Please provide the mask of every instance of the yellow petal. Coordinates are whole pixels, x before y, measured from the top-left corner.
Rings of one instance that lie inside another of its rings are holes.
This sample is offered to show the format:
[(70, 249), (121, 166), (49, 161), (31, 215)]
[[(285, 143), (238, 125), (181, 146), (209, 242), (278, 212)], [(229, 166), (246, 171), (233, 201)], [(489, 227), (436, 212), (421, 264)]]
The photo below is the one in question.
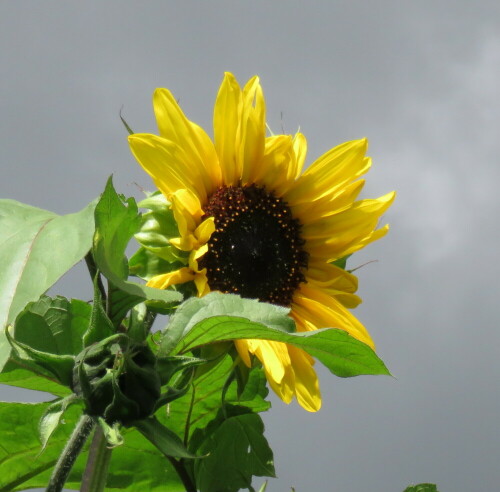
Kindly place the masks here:
[(216, 151), (218, 156), (221, 169), (223, 182), (227, 185), (236, 185), (241, 175), (241, 168), (236, 167), (240, 164), (236, 157), (236, 137), (239, 125), (239, 115), (242, 97), (241, 90), (234, 76), (230, 73), (226, 73), (217, 96), (214, 109), (214, 139)]
[(252, 77), (243, 89), (241, 112), (236, 144), (238, 168), (241, 169), (241, 180), (242, 184), (251, 184), (255, 182), (254, 177), (254, 172), (258, 167), (264, 153), (266, 125), (265, 119), (266, 113), (265, 102), (262, 89), (259, 83), (258, 77)]
[(394, 200), (395, 194), (391, 193), (374, 200), (362, 200), (356, 203), (350, 208), (340, 213), (303, 226), (302, 236), (306, 241), (306, 248), (311, 255), (325, 258), (329, 260), (331, 258), (335, 259), (340, 258), (351, 252), (359, 249), (370, 241), (382, 236), (372, 235), (381, 215), (387, 210)]
[(170, 195), (172, 210), (180, 233), (180, 237), (170, 239), (171, 244), (184, 251), (191, 251), (198, 244), (198, 240), (195, 234), (199, 225), (203, 213), (198, 197), (189, 190), (183, 189), (179, 189)]
[[(291, 206), (293, 216), (297, 218), (304, 224), (309, 224), (329, 216), (337, 214), (351, 207), (361, 191), (366, 181), (361, 179), (346, 186), (337, 193), (326, 196), (318, 200), (300, 203)], [(287, 196), (285, 191), (283, 198), (286, 202)]]
[(294, 296), (292, 308), (293, 314), (295, 318), (300, 318), (303, 325), (307, 330), (311, 330), (323, 328), (337, 328), (345, 330), (354, 337), (373, 348), (374, 344), (369, 334), (365, 328), (339, 301), (325, 293), (322, 290), (311, 287), (306, 284), (301, 284), (299, 290)]
[(314, 362), (304, 351), (292, 346), (288, 346), (288, 350), (292, 363), (295, 379), (295, 395), (299, 404), (306, 410), (310, 412), (317, 412), (321, 407), (321, 396), (318, 378), (316, 373), (312, 366)]
[(364, 157), (367, 147), (367, 140), (363, 139), (344, 143), (330, 150), (314, 162), (295, 183), (287, 193), (287, 200), (292, 206), (299, 203), (317, 200), (325, 196), (334, 194), (360, 176), (368, 171), (371, 163), (370, 159)]
[(190, 268), (184, 267), (181, 269), (156, 276), (149, 280), (146, 285), (150, 287), (161, 289), (166, 289), (171, 286), (183, 283), (194, 280), (195, 274)]
[(159, 88), (154, 92), (153, 103), (155, 113), (160, 133), (162, 137), (173, 142), (179, 147), (183, 149), (187, 159), (191, 165), (204, 170), (209, 177), (212, 187), (206, 189), (209, 195), (214, 191), (215, 187), (219, 186), (221, 182), (221, 173), (215, 148), (211, 140), (204, 130), (194, 123), (188, 120), (174, 98), (169, 90)]
[(144, 169), (153, 179), (156, 185), (167, 198), (178, 189), (187, 189), (199, 198), (201, 202), (205, 203), (208, 191), (214, 187), (204, 169), (189, 162), (182, 148), (173, 142), (151, 134), (134, 134), (127, 137), (133, 154)]

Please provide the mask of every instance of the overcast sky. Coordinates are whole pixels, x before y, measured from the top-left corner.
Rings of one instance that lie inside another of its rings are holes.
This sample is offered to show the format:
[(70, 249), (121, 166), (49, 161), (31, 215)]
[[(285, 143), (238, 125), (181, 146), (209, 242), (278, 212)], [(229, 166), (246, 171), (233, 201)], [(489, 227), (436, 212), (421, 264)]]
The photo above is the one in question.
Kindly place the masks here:
[[(500, 484), (499, 309), (499, 252), (500, 2), (496, 1), (251, 1), (24, 1), (16, 2), (0, 1), (0, 139), (0, 195), (60, 213), (77, 211), (99, 194), (111, 172), (120, 193), (139, 196), (135, 182), (151, 190), (152, 185), (129, 152), (125, 132), (118, 117), (120, 108), (135, 132), (156, 132), (151, 103), (153, 89), (160, 86), (171, 88), (189, 117), (211, 131), (213, 102), (224, 71), (234, 72), (242, 84), (253, 74), (260, 75), (267, 103), (269, 125), (276, 131), (295, 132), (299, 126), (309, 141), (308, 162), (345, 140), (368, 136), (373, 165), (364, 194), (373, 198), (395, 188), (398, 199), (384, 219), (392, 225), (390, 235), (353, 258), (351, 266), (378, 259), (358, 271), (363, 304), (355, 311), (374, 337), (379, 353), (397, 378), (368, 377), (340, 380), (320, 369), (324, 408), (317, 414), (308, 414), (295, 404), (288, 406), (273, 398), (273, 408), (264, 418), (280, 478), (269, 483), (268, 492), (286, 492), (294, 485), (297, 492), (401, 492), (409, 483), (436, 482), (441, 492), (492, 492)], [(82, 267), (59, 283), (57, 293), (88, 299), (87, 275)], [(2, 385), (2, 400), (20, 394)]]

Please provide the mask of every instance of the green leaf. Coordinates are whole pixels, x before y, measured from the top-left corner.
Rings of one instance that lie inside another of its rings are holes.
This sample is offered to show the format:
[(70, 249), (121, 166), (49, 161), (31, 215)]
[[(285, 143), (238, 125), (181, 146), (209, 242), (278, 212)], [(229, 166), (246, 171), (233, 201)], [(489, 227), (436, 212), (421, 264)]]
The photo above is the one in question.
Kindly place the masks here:
[(405, 492), (438, 492), (437, 486), (434, 484), (427, 483), (423, 483), (421, 484), (415, 485), (407, 487), (404, 491)]
[(20, 368), (19, 363), (11, 360), (5, 365), (3, 373), (0, 374), (0, 384), (4, 384), (32, 390), (40, 391), (50, 393), (57, 396), (64, 397), (71, 393), (71, 390), (67, 387), (58, 383), (52, 375), (48, 374), (43, 375), (34, 373), (30, 370)]
[(196, 456), (192, 454), (187, 450), (179, 437), (169, 429), (160, 423), (157, 419), (152, 417), (135, 422), (134, 425), (142, 434), (166, 456), (178, 458), (196, 458)]
[(0, 433), (2, 437), (2, 444), (0, 448), (0, 492), (9, 492), (26, 489), (28, 482), (42, 475), (44, 480), (40, 486), (46, 486), (50, 472), (56, 462), (63, 447), (81, 411), (78, 407), (72, 407), (65, 414), (65, 423), (58, 426), (44, 450), (40, 455), (41, 445), (37, 427), (39, 420), (50, 405), (50, 403), (29, 404), (0, 402)]
[[(230, 356), (226, 355), (221, 361), (199, 376), (195, 376), (188, 392), (180, 398), (170, 403), (167, 413), (161, 410), (155, 416), (170, 429), (174, 431), (179, 435), (185, 435), (190, 451), (195, 452), (199, 445), (198, 440), (191, 442), (191, 438), (196, 431), (204, 429), (212, 420), (216, 419), (223, 405), (222, 396), (222, 391), (233, 369), (233, 362)], [(269, 409), (270, 403), (265, 400), (268, 392), (265, 376), (261, 368), (257, 367), (250, 370), (248, 382), (243, 393), (238, 396), (237, 382), (233, 381), (226, 390), (225, 403), (247, 407), (254, 412), (261, 412)]]
[(58, 355), (76, 355), (83, 349), (82, 338), (88, 327), (92, 309), (90, 305), (83, 301), (75, 299), (69, 300), (60, 296), (53, 298), (42, 296), (38, 301), (28, 304), (21, 314), (17, 318), (14, 329), (14, 336), (17, 341), (28, 345), (34, 349)]
[(235, 492), (241, 489), (251, 487), (252, 476), (275, 476), (272, 452), (263, 434), (264, 430), (264, 425), (259, 415), (251, 413), (237, 415), (224, 420), (200, 447), (200, 452), (208, 454), (206, 458), (196, 461), (194, 465), (197, 486), (201, 492)]
[(125, 255), (125, 250), (129, 241), (138, 228), (140, 223), (137, 206), (132, 197), (127, 200), (120, 199), (113, 187), (112, 180), (109, 177), (105, 190), (100, 199), (95, 211), (96, 233), (94, 239), (94, 257), (100, 271), (110, 281), (110, 304), (112, 312), (108, 313), (115, 326), (119, 324), (128, 311), (135, 305), (145, 300), (163, 301), (168, 304), (182, 301), (182, 295), (178, 292), (156, 289), (128, 281), (128, 264)]
[[(324, 364), (331, 372), (340, 377), (350, 377), (360, 375), (391, 375), (383, 362), (370, 347), (351, 336), (344, 330), (329, 328), (309, 332), (295, 333), (290, 333), (262, 323), (258, 323), (245, 318), (248, 312), (242, 311), (240, 317), (230, 316), (217, 316), (209, 317), (211, 309), (207, 308), (194, 313), (187, 322), (187, 326), (181, 339), (171, 353), (180, 354), (187, 352), (207, 344), (223, 341), (242, 339), (255, 339), (272, 340), (289, 344), (304, 350)], [(174, 324), (174, 337), (169, 332), (171, 325), (167, 328), (161, 349), (166, 345), (169, 351), (173, 337), (178, 339), (177, 332), (181, 330)], [(238, 296), (217, 294), (221, 296), (238, 298)], [(202, 298), (193, 301), (210, 298), (210, 294)], [(177, 314), (172, 317), (172, 323), (176, 322), (175, 318)], [(190, 298), (183, 306), (191, 302)]]
[(8, 330), (6, 330), (6, 336), (13, 349), (13, 353), (14, 359), (19, 360), (22, 365), (27, 368), (40, 375), (49, 375), (62, 384), (69, 387), (72, 387), (72, 375), (74, 363), (74, 356), (68, 355), (58, 355), (34, 349), (30, 345), (19, 342), (14, 339)]
[[(203, 321), (212, 317), (219, 316), (237, 317), (244, 320), (248, 323), (263, 325), (282, 331), (291, 332), (295, 329), (293, 320), (288, 315), (290, 309), (241, 297), (237, 295), (213, 292), (201, 298), (190, 298), (179, 307), (171, 318), (170, 322), (163, 332), (159, 353), (166, 355), (170, 354), (174, 349), (177, 351), (184, 350), (185, 343), (180, 347), (180, 341), (196, 326)], [(203, 327), (197, 329), (196, 335), (203, 331)]]
[(79, 399), (74, 393), (65, 398), (55, 401), (46, 409), (39, 422), (39, 433), (43, 451), (45, 448), (50, 437), (60, 423), (62, 416), (69, 406), (79, 401)]
[(84, 257), (91, 247), (94, 230), (94, 201), (78, 213), (61, 216), (11, 200), (0, 200), (0, 263), (2, 267), (2, 274), (0, 278), (0, 371), (8, 360), (10, 349), (4, 334), (4, 328), (7, 324), (12, 323), (27, 303), (36, 300), (76, 263)]
[[(37, 427), (39, 420), (51, 403), (32, 404), (0, 403), (0, 433), (2, 437), (2, 446), (0, 446), (0, 492), (13, 492), (36, 488), (45, 489), (54, 466), (81, 412), (78, 406), (70, 407), (65, 414), (61, 424), (56, 428), (44, 451), (40, 455), (41, 445)], [(107, 483), (106, 492), (136, 492), (140, 490), (155, 492), (163, 492), (167, 490), (174, 492), (181, 492), (185, 490), (174, 469), (161, 453), (135, 429), (124, 429), (125, 444), (113, 450)], [(70, 473), (65, 489), (72, 490), (80, 490), (82, 477), (88, 455), (87, 444)]]

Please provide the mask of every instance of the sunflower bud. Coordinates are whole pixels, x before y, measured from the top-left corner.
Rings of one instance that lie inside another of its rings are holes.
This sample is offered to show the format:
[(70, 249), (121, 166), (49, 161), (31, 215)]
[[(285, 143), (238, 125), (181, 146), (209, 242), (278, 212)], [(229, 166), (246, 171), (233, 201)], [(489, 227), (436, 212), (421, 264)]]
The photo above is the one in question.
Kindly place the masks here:
[(148, 417), (152, 413), (160, 395), (160, 379), (156, 369), (156, 358), (148, 346), (135, 343), (122, 333), (107, 338), (84, 349), (76, 358), (73, 375), (74, 392), (83, 398), (88, 415), (103, 417), (109, 424), (119, 421), (126, 426), (133, 421)]

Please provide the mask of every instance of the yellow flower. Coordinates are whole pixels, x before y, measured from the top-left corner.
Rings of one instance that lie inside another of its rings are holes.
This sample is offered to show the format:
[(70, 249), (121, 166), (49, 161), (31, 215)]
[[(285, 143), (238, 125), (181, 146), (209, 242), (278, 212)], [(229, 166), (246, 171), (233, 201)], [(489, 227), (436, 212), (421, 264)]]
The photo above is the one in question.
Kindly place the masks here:
[[(346, 142), (328, 151), (302, 172), (306, 156), (306, 140), (303, 134), (266, 136), (265, 103), (258, 77), (254, 77), (241, 89), (233, 74), (226, 73), (215, 101), (213, 142), (202, 128), (188, 120), (169, 91), (165, 89), (156, 89), (153, 102), (160, 135), (134, 134), (129, 137), (132, 153), (171, 203), (180, 236), (170, 241), (176, 248), (189, 253), (189, 265), (176, 271), (156, 276), (148, 282), (149, 286), (164, 289), (176, 284), (194, 281), (200, 297), (215, 289), (290, 307), (298, 332), (328, 327), (340, 328), (373, 348), (374, 344), (366, 329), (349, 311), (362, 301), (356, 294), (357, 277), (331, 263), (350, 254), (387, 234), (388, 226), (376, 229), (380, 217), (394, 200), (394, 192), (376, 199), (356, 200), (365, 182), (359, 178), (368, 171), (371, 161), (366, 155), (367, 139)], [(250, 367), (252, 353), (261, 361), (270, 386), (287, 404), (295, 397), (300, 405), (308, 411), (319, 411), (321, 400), (318, 379), (313, 367), (314, 360), (302, 350), (278, 342), (257, 340), (239, 340), (234, 343), (243, 361)]]

